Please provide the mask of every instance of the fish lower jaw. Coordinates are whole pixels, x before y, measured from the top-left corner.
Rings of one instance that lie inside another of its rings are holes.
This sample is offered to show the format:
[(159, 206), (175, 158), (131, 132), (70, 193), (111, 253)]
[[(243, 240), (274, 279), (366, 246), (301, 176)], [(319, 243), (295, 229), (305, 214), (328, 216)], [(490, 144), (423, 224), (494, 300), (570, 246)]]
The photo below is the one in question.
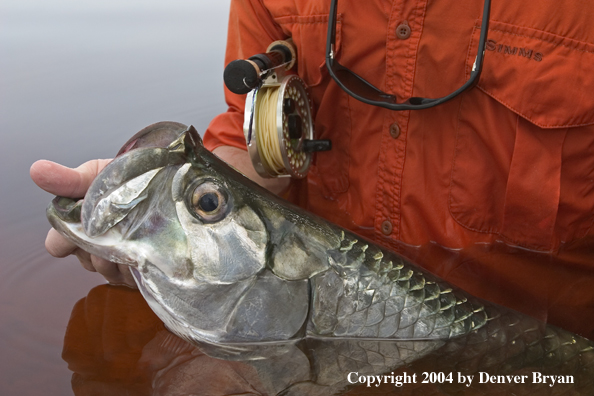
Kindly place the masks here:
[(60, 234), (77, 246), (91, 254), (116, 263), (131, 266), (137, 266), (138, 260), (125, 253), (122, 248), (118, 248), (122, 243), (122, 236), (114, 230), (110, 230), (106, 233), (100, 236), (94, 237), (90, 237), (86, 234), (80, 221), (78, 222), (69, 222), (62, 219), (51, 203), (47, 210), (47, 216), (53, 228), (57, 230)]

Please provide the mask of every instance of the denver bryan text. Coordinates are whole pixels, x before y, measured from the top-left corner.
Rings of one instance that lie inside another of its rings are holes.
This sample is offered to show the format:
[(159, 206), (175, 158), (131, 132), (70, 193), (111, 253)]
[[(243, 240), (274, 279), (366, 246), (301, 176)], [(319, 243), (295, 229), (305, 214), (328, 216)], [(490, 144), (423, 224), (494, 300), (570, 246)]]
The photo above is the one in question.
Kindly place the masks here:
[[(479, 372), (479, 383), (484, 383), (521, 384), (528, 383), (530, 375), (491, 375), (485, 372)], [(574, 384), (574, 377), (571, 375), (544, 375), (539, 372), (532, 372), (531, 379), (531, 384), (547, 384), (551, 387), (557, 384)], [(466, 380), (470, 379), (468, 375)], [(466, 385), (469, 386), (470, 382)]]

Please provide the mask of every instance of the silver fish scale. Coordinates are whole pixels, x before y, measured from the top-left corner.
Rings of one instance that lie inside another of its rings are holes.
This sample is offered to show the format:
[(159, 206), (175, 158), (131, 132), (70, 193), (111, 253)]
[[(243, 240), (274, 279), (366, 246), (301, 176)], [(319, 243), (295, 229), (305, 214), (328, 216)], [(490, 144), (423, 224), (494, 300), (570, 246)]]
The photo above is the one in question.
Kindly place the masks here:
[(487, 315), (481, 302), (469, 300), (446, 284), (421, 271), (395, 254), (385, 253), (378, 247), (359, 240), (355, 237), (342, 232), (340, 248), (329, 252), (330, 269), (312, 278), (313, 294), (310, 333), (340, 337), (356, 337), (414, 339), (444, 339), (463, 335), (483, 326), (487, 321)]

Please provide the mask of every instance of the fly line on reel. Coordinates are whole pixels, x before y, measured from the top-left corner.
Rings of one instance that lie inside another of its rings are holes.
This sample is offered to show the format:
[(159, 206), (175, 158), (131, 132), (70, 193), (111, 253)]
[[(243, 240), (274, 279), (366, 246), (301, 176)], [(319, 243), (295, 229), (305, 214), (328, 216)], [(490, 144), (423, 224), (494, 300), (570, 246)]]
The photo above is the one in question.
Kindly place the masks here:
[(307, 152), (307, 142), (313, 138), (313, 132), (310, 101), (304, 84), (299, 77), (293, 75), (285, 76), (281, 84), (264, 85), (257, 91), (255, 101), (252, 130), (256, 145), (255, 148), (250, 141), (247, 149), (252, 151), (253, 157), (259, 157), (262, 166), (271, 177), (292, 176), (298, 178), (305, 177), (311, 160), (311, 152)]

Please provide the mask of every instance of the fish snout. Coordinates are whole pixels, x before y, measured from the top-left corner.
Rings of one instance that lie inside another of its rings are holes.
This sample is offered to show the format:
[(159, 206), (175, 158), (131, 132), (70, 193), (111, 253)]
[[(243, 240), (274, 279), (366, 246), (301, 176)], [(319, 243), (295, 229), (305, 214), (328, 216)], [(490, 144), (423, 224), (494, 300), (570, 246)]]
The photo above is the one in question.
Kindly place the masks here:
[(81, 223), (81, 210), (83, 202), (83, 199), (75, 199), (64, 197), (56, 196), (52, 201), (52, 205), (54, 210), (54, 214), (61, 220), (68, 223)]

